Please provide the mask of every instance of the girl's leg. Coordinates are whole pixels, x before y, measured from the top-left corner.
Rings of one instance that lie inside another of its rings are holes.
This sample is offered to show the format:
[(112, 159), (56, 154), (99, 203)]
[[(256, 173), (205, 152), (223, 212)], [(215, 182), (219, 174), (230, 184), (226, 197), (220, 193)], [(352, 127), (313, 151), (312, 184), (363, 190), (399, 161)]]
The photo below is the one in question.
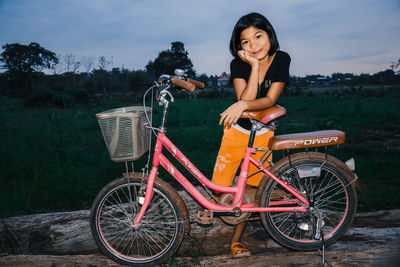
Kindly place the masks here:
[(224, 134), (218, 154), (214, 169), (213, 175), (211, 181), (216, 184), (223, 186), (231, 186), (233, 182), (236, 172), (244, 156), (247, 143), (246, 139), (242, 137), (243, 133), (231, 127), (232, 128), (224, 130)]
[(246, 222), (242, 222), (235, 226), (233, 235), (231, 241), (230, 250), (231, 248), (231, 253), (233, 257), (244, 257), (249, 256), (252, 254), (247, 249), (240, 241), (244, 232), (246, 226)]
[[(233, 182), (236, 172), (244, 156), (245, 149), (247, 146), (249, 136), (231, 127), (230, 129), (224, 131), (224, 135), (221, 144), (214, 170), (212, 182), (224, 186), (231, 186)], [(231, 241), (231, 249), (233, 256), (246, 256), (251, 254), (240, 242), (246, 226), (246, 222), (242, 222), (235, 226)], [(248, 186), (246, 186), (246, 193), (254, 203), (254, 197), (256, 189), (264, 173), (256, 175), (248, 180)], [(274, 135), (272, 131), (260, 136), (256, 136), (255, 140), (254, 147), (266, 147), (268, 143), (269, 138)], [(249, 174), (255, 171), (256, 167), (250, 164)], [(256, 156), (260, 157), (263, 153), (259, 151)]]
[(236, 242), (240, 242), (244, 232), (247, 222), (243, 222), (236, 225), (235, 225), (233, 234), (231, 240), (231, 244), (235, 243)]
[[(216, 184), (223, 186), (231, 186), (233, 182), (236, 173), (241, 162), (244, 157), (245, 149), (247, 145), (248, 140), (248, 136), (237, 130), (232, 127), (229, 129), (224, 130), (224, 134), (219, 151), (214, 169), (213, 176), (211, 181)], [(234, 233), (231, 240), (231, 248), (232, 254), (241, 255), (241, 254), (245, 248), (241, 247), (239, 243), (239, 247), (234, 250), (232, 249), (232, 245), (234, 242), (240, 242), (242, 236), (245, 228), (246, 223), (242, 223), (235, 226)], [(218, 198), (222, 194), (218, 192), (214, 192), (215, 196)]]
[[(231, 241), (231, 251), (233, 255), (238, 257), (241, 256), (249, 256), (250, 252), (240, 243), (246, 226), (247, 222), (243, 222), (238, 224), (234, 228), (234, 230)], [(264, 175), (265, 174), (261, 172), (251, 177), (247, 180), (246, 193), (249, 197), (254, 204), (255, 198), (255, 194), (259, 183)], [(254, 147), (267, 147), (268, 142), (270, 137), (274, 135), (274, 131), (270, 131), (263, 135), (256, 136), (254, 144)], [(257, 167), (250, 163), (248, 175), (249, 175), (259, 170)], [(257, 154), (252, 156), (256, 159), (260, 158), (264, 152), (260, 152), (255, 153)], [(232, 248), (235, 244), (241, 247), (239, 251)], [(269, 165), (268, 160), (272, 160), (272, 154), (263, 166)]]
[[(254, 146), (252, 147), (259, 148), (267, 148), (268, 142), (270, 138), (274, 135), (274, 131), (270, 131), (266, 133), (255, 137)], [(247, 184), (250, 185), (255, 186), (257, 187), (265, 173), (261, 172), (251, 177), (247, 180)], [(249, 164), (249, 170), (248, 174), (250, 175), (255, 172), (259, 170), (255, 165), (251, 164)], [(251, 156), (255, 159), (258, 159), (266, 152), (262, 151), (259, 151), (254, 155)], [(272, 153), (268, 158), (268, 159), (269, 160), (265, 161), (264, 166), (268, 166), (269, 165), (268, 161), (272, 160)]]
[[(250, 252), (242, 245), (242, 249), (237, 251), (234, 253), (235, 251), (232, 247), (233, 246), (238, 243), (240, 243), (247, 224), (247, 222), (245, 221), (236, 225), (235, 225), (233, 234), (231, 240), (231, 249), (232, 254), (233, 254), (236, 254), (232, 256), (242, 256), (241, 253), (244, 256), (250, 256)], [(245, 194), (249, 197), (252, 202), (254, 202), (255, 195), (257, 188), (257, 187), (252, 186), (247, 184)]]

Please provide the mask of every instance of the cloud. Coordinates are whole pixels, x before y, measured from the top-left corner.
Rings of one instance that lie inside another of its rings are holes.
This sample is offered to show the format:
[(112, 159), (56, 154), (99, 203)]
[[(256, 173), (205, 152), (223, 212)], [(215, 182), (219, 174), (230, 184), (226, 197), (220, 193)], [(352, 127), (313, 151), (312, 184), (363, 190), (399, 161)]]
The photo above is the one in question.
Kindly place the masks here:
[(169, 49), (172, 41), (182, 41), (187, 49), (196, 69), (199, 73), (218, 74), (229, 69), (230, 56), (228, 48), (231, 32), (236, 21), (244, 14), (255, 11), (266, 15), (276, 29), (282, 50), (288, 51), (292, 58), (291, 73), (298, 75), (317, 73), (328, 75), (352, 67), (352, 73), (377, 72), (399, 58), (400, 26), (397, 22), (400, 8), (398, 0), (355, 0), (351, 1), (291, 0), (284, 1), (274, 0), (239, 1), (219, 0), (188, 1), (170, 0), (165, 1), (147, 0), (92, 1), (64, 0), (7, 0), (0, 2), (0, 44), (17, 42), (25, 44), (34, 41), (59, 54), (73, 53), (82, 56), (113, 56), (115, 66), (123, 66), (133, 69), (144, 68), (148, 61), (154, 59), (160, 51)]

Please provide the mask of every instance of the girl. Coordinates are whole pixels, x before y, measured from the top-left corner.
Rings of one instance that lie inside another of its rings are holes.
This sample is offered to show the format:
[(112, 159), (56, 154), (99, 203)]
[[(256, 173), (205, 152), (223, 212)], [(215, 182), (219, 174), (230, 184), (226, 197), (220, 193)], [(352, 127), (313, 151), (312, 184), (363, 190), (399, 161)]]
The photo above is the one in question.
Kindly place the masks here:
[[(243, 112), (262, 110), (275, 105), (285, 85), (289, 80), (289, 70), (290, 58), (288, 54), (279, 50), (279, 44), (274, 30), (271, 24), (263, 15), (256, 13), (251, 13), (240, 18), (233, 30), (230, 43), (230, 51), (234, 58), (231, 63), (231, 77), (238, 101), (233, 104), (222, 113), (219, 123), (224, 125), (224, 133), (214, 169), (212, 180), (216, 185), (231, 186), (238, 168), (243, 159), (248, 142), (251, 125), (250, 119), (241, 118)], [(230, 248), (233, 256), (249, 256), (250, 253), (240, 242), (246, 223), (243, 222), (235, 226)], [(273, 132), (265, 128), (258, 132), (253, 147), (266, 147), (269, 138), (273, 136)], [(252, 195), (264, 174), (260, 173), (247, 179), (246, 194)], [(249, 174), (256, 172), (257, 168), (250, 163)], [(256, 154), (256, 158), (262, 155)]]

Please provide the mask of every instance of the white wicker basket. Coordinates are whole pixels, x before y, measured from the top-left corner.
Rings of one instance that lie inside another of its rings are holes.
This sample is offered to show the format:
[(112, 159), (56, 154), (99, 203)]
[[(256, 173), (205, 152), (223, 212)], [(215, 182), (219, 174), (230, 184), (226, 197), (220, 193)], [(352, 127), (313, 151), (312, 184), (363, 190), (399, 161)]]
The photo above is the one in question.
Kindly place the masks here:
[(149, 125), (148, 124), (145, 113), (146, 111), (150, 120), (151, 120), (151, 108), (149, 107), (144, 108), (143, 106), (132, 106), (110, 110), (96, 114), (106, 144), (112, 160), (117, 162), (126, 161), (132, 161), (137, 159), (144, 155), (150, 148), (150, 129), (145, 127)]

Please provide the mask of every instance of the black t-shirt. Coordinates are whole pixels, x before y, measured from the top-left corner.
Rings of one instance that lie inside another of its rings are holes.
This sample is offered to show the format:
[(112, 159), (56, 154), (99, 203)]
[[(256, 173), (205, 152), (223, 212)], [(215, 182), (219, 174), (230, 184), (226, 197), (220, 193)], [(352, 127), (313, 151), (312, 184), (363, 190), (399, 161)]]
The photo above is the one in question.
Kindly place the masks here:
[[(277, 51), (273, 61), (268, 69), (263, 82), (259, 86), (257, 97), (257, 99), (261, 98), (266, 96), (270, 86), (274, 82), (282, 82), (289, 83), (289, 66), (291, 61), (290, 57), (286, 52), (282, 51)], [(231, 72), (231, 79), (238, 78), (243, 78), (247, 83), (250, 76), (251, 70), (251, 66), (247, 63), (243, 61), (239, 58), (234, 58), (230, 64)], [(249, 130), (251, 129), (251, 123), (249, 119), (240, 118), (237, 123), (237, 124), (246, 129)]]

